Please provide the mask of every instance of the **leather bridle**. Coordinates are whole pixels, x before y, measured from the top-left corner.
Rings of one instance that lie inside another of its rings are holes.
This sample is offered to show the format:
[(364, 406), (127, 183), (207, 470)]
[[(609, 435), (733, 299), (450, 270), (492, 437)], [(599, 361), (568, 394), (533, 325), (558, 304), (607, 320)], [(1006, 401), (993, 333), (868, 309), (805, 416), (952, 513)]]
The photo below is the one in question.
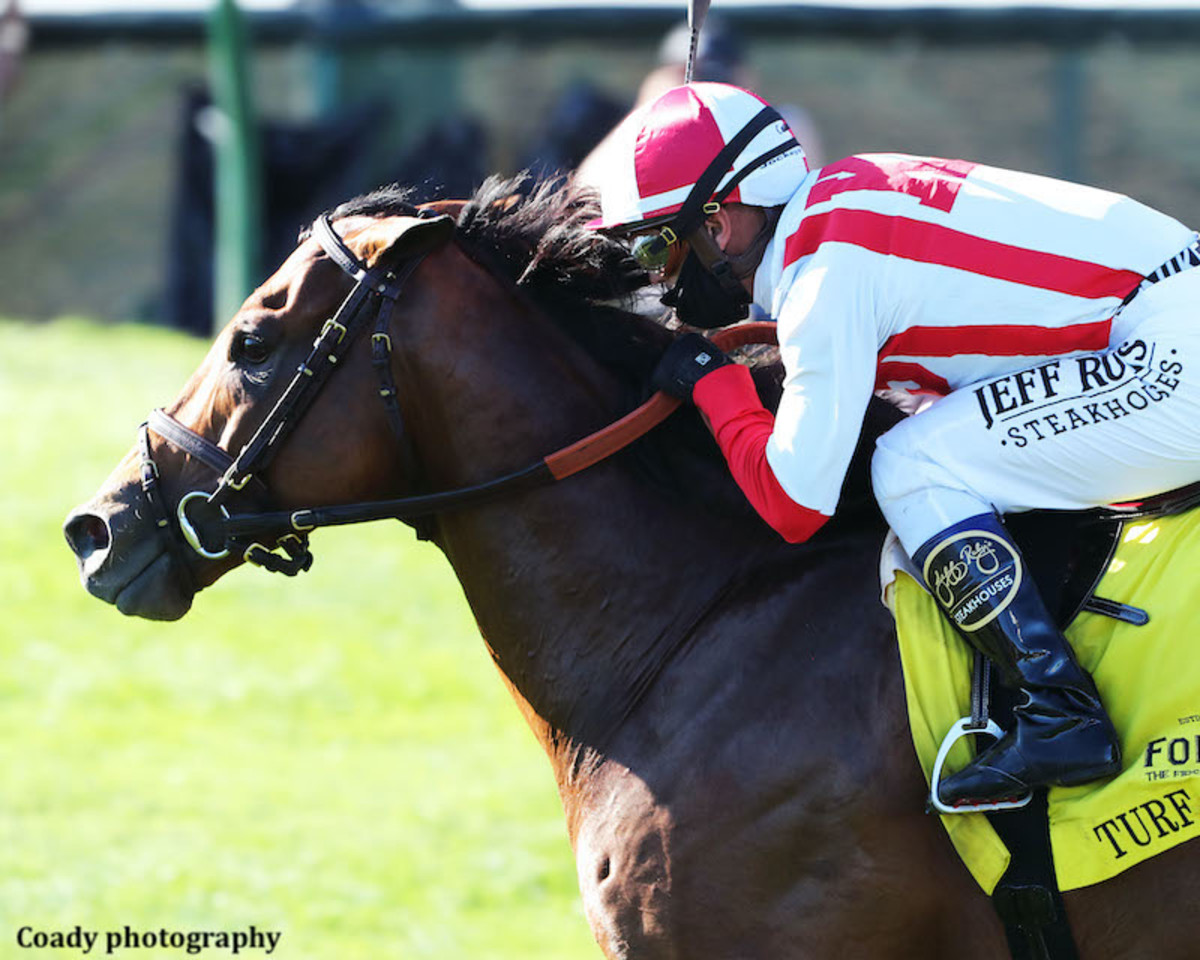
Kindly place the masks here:
[[(194, 489), (180, 498), (175, 512), (179, 535), (200, 557), (222, 560), (236, 546), (245, 560), (293, 576), (311, 566), (312, 556), (307, 546), (307, 531), (300, 529), (278, 530), (268, 547), (254, 538), (222, 529), (230, 517), (228, 502), (267, 469), (281, 445), (309, 407), (334, 369), (374, 318), (376, 326), (371, 338), (372, 360), (390, 426), (400, 443), (406, 468), (415, 463), (397, 399), (391, 364), (390, 318), (396, 299), (423, 256), (413, 257), (394, 270), (381, 266), (368, 269), (343, 242), (326, 214), (314, 222), (313, 233), (330, 259), (357, 282), (332, 318), (326, 320), (309, 353), (262, 424), (236, 457), (157, 408), (141, 428), (142, 486), (157, 515), (158, 526), (173, 530), (167, 517), (148, 438), (150, 431), (214, 470), (221, 479), (212, 493)], [(260, 494), (267, 491), (258, 479)]]
[[(679, 401), (660, 392), (613, 424), (524, 468), (474, 486), (410, 497), (292, 510), (230, 511), (231, 500), (251, 486), (260, 502), (270, 496), (261, 478), (284, 440), (315, 399), (324, 383), (374, 317), (375, 327), (371, 337), (372, 362), (380, 384), (379, 391), (410, 477), (415, 476), (416, 458), (404, 426), (391, 369), (392, 344), (389, 329), (392, 310), (405, 283), (426, 256), (422, 253), (393, 268), (363, 265), (335, 231), (327, 214), (314, 222), (313, 234), (329, 257), (357, 282), (334, 316), (325, 322), (309, 353), (262, 424), (236, 457), (158, 408), (140, 428), (142, 488), (160, 529), (165, 532), (173, 555), (182, 562), (190, 550), (204, 559), (219, 560), (239, 551), (243, 560), (292, 577), (312, 566), (307, 534), (316, 528), (385, 519), (413, 521), (441, 512), (487, 501), (507, 493), (564, 479), (610, 456), (650, 430), (678, 407)], [(179, 498), (173, 517), (162, 490), (149, 439), (150, 431), (210, 468), (221, 478), (213, 493), (195, 489)], [(775, 323), (750, 323), (715, 332), (712, 340), (727, 351), (750, 343), (774, 343)]]

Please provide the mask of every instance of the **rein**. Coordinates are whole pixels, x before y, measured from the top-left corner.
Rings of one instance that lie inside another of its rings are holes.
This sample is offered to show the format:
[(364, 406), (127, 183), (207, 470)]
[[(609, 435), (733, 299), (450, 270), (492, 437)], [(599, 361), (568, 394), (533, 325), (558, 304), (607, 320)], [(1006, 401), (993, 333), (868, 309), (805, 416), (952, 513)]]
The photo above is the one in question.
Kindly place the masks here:
[[(314, 223), (314, 235), (331, 259), (357, 282), (333, 318), (326, 321), (310, 352), (262, 424), (236, 457), (157, 408), (141, 428), (142, 486), (174, 553), (182, 552), (178, 534), (195, 553), (207, 559), (221, 559), (238, 549), (244, 560), (291, 577), (312, 566), (307, 534), (318, 528), (387, 519), (411, 520), (488, 501), (508, 494), (565, 479), (615, 454), (654, 428), (679, 407), (680, 400), (660, 392), (614, 423), (521, 469), (474, 486), (401, 498), (289, 510), (229, 512), (229, 501), (253, 481), (262, 495), (268, 491), (257, 475), (267, 468), (279, 446), (309, 407), (327, 378), (374, 315), (377, 323), (371, 339), (372, 359), (391, 426), (403, 448), (406, 467), (416, 463), (403, 423), (390, 366), (391, 340), (388, 331), (391, 313), (403, 286), (425, 256), (409, 259), (396, 272), (379, 267), (368, 269), (338, 236), (326, 214)], [(171, 524), (148, 441), (148, 430), (215, 471), (221, 478), (213, 493), (195, 489), (181, 497), (175, 510), (176, 529)], [(754, 322), (717, 330), (710, 339), (726, 352), (753, 343), (776, 343), (774, 322)]]

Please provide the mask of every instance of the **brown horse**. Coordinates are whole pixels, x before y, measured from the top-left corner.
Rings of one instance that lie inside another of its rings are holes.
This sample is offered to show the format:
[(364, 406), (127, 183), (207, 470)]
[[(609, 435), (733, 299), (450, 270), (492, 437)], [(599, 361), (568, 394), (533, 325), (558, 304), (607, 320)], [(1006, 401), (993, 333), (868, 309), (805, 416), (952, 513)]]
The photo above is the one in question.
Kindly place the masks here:
[[(574, 848), (583, 903), (596, 939), (608, 957), (884, 960), (998, 960), (1010, 956), (995, 912), (953, 852), (938, 819), (922, 812), (926, 788), (910, 743), (893, 624), (878, 599), (877, 558), (883, 527), (877, 514), (852, 502), (862, 485), (850, 482), (839, 519), (807, 545), (787, 546), (749, 512), (694, 414), (679, 414), (633, 448), (571, 479), (438, 513), (419, 525), (453, 565), (492, 654), (552, 763)], [(581, 227), (595, 213), (586, 197), (545, 188), (506, 204), (515, 184), (494, 181), (461, 211), (453, 240), (444, 220), (423, 220), (387, 191), (343, 206), (332, 218), (352, 256), (396, 284), (414, 267), (389, 316), (392, 351), (382, 373), (397, 383), (404, 439), (394, 438), (364, 336), (349, 348), (315, 399), (253, 464), (256, 481), (219, 497), (231, 514), (393, 498), (476, 485), (515, 470), (628, 411), (671, 333), (658, 325), (604, 304), (638, 282), (622, 250)], [(88, 590), (129, 614), (166, 619), (186, 614), (195, 593), (241, 562), (238, 553), (222, 556), (211, 505), (183, 518), (206, 557), (180, 545), (172, 516), (184, 493), (217, 488), (219, 474), (291, 388), (291, 372), (313, 356), (312, 342), (341, 340), (328, 324), (354, 281), (311, 236), (242, 307), (182, 392), (92, 500), (69, 516), (65, 529)], [(1200, 848), (1189, 842), (1102, 885), (1066, 894), (1067, 910), (1083, 960), (1184, 959), (1200, 951)]]

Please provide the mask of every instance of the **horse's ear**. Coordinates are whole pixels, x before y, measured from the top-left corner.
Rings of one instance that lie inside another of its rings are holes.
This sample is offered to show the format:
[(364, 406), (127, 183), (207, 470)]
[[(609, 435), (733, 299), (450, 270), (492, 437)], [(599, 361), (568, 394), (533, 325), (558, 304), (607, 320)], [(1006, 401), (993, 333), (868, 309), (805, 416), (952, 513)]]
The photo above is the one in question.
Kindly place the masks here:
[(428, 253), (448, 243), (456, 228), (455, 220), (449, 216), (442, 215), (431, 217), (394, 216), (374, 222), (352, 239), (358, 254), (368, 267), (373, 267), (385, 257), (395, 263)]

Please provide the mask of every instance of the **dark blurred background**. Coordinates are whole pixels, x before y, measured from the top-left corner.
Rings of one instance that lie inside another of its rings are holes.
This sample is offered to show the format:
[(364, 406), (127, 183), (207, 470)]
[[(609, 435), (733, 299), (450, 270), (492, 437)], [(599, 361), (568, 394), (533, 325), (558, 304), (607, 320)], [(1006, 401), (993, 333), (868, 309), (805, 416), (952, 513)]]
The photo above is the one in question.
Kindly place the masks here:
[[(685, 3), (592, 4), (433, 0), (253, 0), (234, 10), (245, 38), (245, 84), (254, 150), (252, 274), (261, 280), (293, 249), (297, 229), (335, 202), (383, 183), (408, 182), (424, 197), (466, 195), (487, 173), (574, 168), (637, 100), (677, 81), (686, 44)], [(714, 0), (701, 74), (747, 84), (783, 108), (818, 162), (857, 152), (887, 150), (965, 158), (1076, 179), (1133, 195), (1194, 225), (1200, 224), (1200, 5), (1144, 6), (954, 3), (907, 7), (856, 2), (774, 4)], [(230, 116), (222, 107), (213, 6), (197, 0), (66, 10), (59, 0), (0, 0), (0, 317), (39, 319), (68, 314), (166, 323), (206, 334), (213, 324), (214, 143), (231, 135)]]

